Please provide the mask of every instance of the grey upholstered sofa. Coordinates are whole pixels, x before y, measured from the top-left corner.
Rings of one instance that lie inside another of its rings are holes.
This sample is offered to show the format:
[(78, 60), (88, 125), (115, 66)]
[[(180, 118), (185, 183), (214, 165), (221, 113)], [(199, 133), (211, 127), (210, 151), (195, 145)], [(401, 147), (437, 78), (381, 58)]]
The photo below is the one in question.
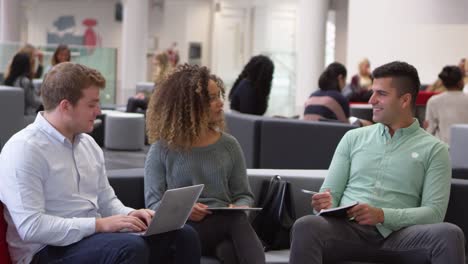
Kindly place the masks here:
[(450, 131), (451, 136), (450, 139), (450, 154), (453, 168), (461, 168), (468, 169), (468, 124), (456, 124), (451, 126)]
[(328, 169), (337, 146), (344, 134), (357, 126), (332, 122), (318, 122), (297, 120), (285, 119), (264, 119), (260, 125), (260, 143), (259, 168), (276, 169)]
[(239, 142), (244, 153), (247, 168), (258, 168), (259, 159), (260, 137), (260, 125), (262, 120), (266, 118), (254, 115), (237, 113), (232, 112), (230, 113), (225, 113), (225, 119), (227, 132), (235, 137)]
[(320, 122), (297, 120), (293, 119), (273, 118), (231, 112), (225, 114), (227, 131), (238, 140), (243, 150), (246, 161), (247, 168), (286, 169), (328, 169), (330, 163), (336, 147), (344, 134), (351, 129), (356, 128), (355, 126), (333, 122)]
[[(291, 183), (295, 212), (297, 218), (311, 213), (310, 202), (310, 196), (301, 192), (301, 188), (318, 191), (328, 170), (282, 170), (260, 169), (248, 169), (248, 176), (254, 195), (258, 197), (263, 180), (268, 180), (275, 175), (279, 175)], [(108, 172), (110, 182), (119, 198), (127, 205), (136, 208), (144, 207), (144, 197), (143, 192), (144, 186), (143, 173), (143, 169), (127, 169), (125, 170), (112, 170)], [(466, 210), (466, 200), (468, 200), (468, 180), (457, 179), (453, 179), (452, 184), (450, 201), (448, 210), (445, 221), (459, 225), (458, 226), (468, 235), (468, 210)], [(289, 250), (267, 251), (266, 256), (267, 263), (288, 263), (289, 257)], [(215, 264), (219, 263), (216, 259), (203, 257), (202, 264)]]
[(20, 88), (14, 87), (4, 86), (0, 86), (0, 150), (10, 137), (24, 127), (24, 90)]

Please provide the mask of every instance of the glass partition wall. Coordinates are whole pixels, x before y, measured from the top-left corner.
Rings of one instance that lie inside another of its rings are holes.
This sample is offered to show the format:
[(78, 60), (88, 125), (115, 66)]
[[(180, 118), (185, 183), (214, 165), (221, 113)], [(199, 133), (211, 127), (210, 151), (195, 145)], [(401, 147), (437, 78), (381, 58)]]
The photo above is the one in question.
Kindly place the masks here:
[[(100, 71), (106, 80), (106, 87), (101, 93), (101, 104), (111, 105), (116, 103), (117, 58), (117, 48), (99, 48), (73, 45), (69, 45), (72, 57), (70, 61), (82, 64)], [(0, 43), (0, 82), (3, 83), (4, 76), (10, 62), (13, 57), (23, 44), (17, 43)], [(51, 58), (57, 46), (58, 45), (47, 45), (45, 46), (36, 46), (44, 55), (43, 65), (44, 71), (41, 77), (42, 79), (51, 65)]]

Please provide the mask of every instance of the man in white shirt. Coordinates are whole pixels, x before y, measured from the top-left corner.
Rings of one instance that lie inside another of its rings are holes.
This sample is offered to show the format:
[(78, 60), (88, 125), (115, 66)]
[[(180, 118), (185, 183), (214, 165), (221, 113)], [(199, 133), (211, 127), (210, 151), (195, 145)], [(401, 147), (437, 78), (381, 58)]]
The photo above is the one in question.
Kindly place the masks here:
[(45, 111), (38, 113), (35, 122), (13, 136), (5, 145), (0, 156), (0, 200), (5, 206), (4, 215), (8, 224), (7, 239), (13, 263), (147, 263), (151, 262), (166, 263), (170, 259), (176, 263), (200, 263), (200, 245), (195, 231), (188, 226), (180, 230), (147, 238), (118, 232), (122, 230), (145, 231), (155, 212), (148, 209), (135, 209), (124, 206), (116, 196), (106, 177), (103, 154), (96, 142), (85, 132), (92, 132), (95, 117), (100, 114), (99, 99), (99, 92), (105, 85), (105, 80), (99, 72), (79, 64), (63, 63), (54, 67), (48, 74), (41, 88)]
[(468, 124), (468, 94), (463, 93), (464, 81), (463, 82), (464, 74), (460, 69), (460, 66), (445, 66), (439, 76), (439, 78), (447, 89), (447, 91), (431, 97), (428, 101), (426, 109), (426, 117), (425, 126), (427, 131), (441, 140), (450, 145), (450, 127), (455, 124)]

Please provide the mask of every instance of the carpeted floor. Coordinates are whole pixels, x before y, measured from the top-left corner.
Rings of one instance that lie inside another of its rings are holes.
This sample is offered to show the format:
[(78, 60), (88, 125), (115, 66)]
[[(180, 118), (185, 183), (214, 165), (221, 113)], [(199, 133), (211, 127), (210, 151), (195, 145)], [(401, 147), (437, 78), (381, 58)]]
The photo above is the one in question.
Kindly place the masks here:
[(144, 167), (145, 157), (146, 159), (146, 153), (148, 152), (149, 146), (145, 146), (142, 151), (122, 151), (108, 150), (103, 148), (104, 155), (106, 168), (108, 170), (120, 169), (135, 168), (140, 168)]

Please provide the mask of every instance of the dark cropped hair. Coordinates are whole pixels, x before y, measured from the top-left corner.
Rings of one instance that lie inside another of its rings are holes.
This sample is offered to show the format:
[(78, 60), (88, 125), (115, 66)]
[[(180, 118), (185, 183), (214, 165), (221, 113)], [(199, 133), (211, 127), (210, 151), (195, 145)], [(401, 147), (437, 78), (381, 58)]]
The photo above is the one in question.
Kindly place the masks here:
[(231, 101), (234, 93), (234, 92), (238, 87), (239, 83), (244, 79), (250, 80), (251, 87), (255, 89), (257, 95), (258, 101), (256, 105), (258, 109), (255, 111), (259, 114), (264, 114), (268, 106), (268, 100), (271, 89), (272, 82), (274, 70), (274, 65), (272, 61), (269, 57), (262, 55), (258, 55), (251, 58), (242, 71), (234, 83), (228, 97)]
[(374, 79), (381, 78), (392, 77), (392, 85), (397, 89), (399, 97), (407, 93), (411, 93), (411, 104), (414, 109), (417, 96), (419, 91), (420, 85), (420, 80), (417, 71), (415, 67), (405, 62), (398, 61), (394, 61), (383, 65), (375, 69), (372, 74)]
[(445, 66), (442, 71), (438, 76), (442, 81), (443, 85), (447, 88), (458, 88), (457, 85), (459, 84), (463, 77), (463, 73), (462, 72), (458, 66)]
[(320, 75), (318, 83), (320, 89), (323, 90), (334, 90), (339, 91), (341, 90), (339, 84), (338, 79), (338, 75), (342, 75), (345, 79), (347, 75), (347, 70), (343, 64), (336, 62), (334, 62), (327, 66), (327, 67), (324, 72)]
[(28, 78), (31, 78), (30, 74), (31, 72), (31, 61), (29, 55), (25, 53), (17, 53), (13, 58), (13, 59), (9, 68), (8, 74), (5, 79), (4, 84), (8, 86), (13, 86), (14, 83), (17, 78), (21, 76), (24, 76)]

